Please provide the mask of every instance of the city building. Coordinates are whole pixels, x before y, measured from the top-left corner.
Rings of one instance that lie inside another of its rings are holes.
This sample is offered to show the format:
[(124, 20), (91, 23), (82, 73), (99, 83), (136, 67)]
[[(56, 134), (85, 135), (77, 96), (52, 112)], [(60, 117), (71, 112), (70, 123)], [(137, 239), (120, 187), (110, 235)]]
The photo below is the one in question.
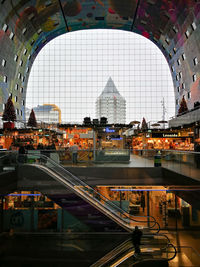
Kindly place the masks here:
[[(52, 123), (54, 124), (61, 123), (61, 111), (59, 107), (54, 104), (45, 104), (41, 105), (36, 106), (38, 107), (33, 107), (33, 109), (35, 113), (36, 119), (38, 123), (43, 122), (51, 124)], [(28, 120), (31, 111), (30, 109), (26, 109), (26, 120)]]
[(108, 123), (110, 124), (115, 123), (124, 123), (125, 125), (126, 119), (126, 102), (125, 98), (121, 96), (114, 83), (111, 77), (108, 80), (106, 85), (100, 96), (97, 98), (96, 105), (96, 115), (99, 120), (101, 117), (105, 117), (108, 119)]

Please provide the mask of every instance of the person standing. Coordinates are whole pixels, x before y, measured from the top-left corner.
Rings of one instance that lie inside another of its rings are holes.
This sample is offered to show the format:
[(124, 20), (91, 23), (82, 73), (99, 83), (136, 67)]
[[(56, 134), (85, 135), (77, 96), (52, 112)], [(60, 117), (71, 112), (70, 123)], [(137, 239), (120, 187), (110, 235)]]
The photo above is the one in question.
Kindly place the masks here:
[(76, 143), (73, 143), (75, 144), (71, 147), (72, 155), (72, 160), (75, 165), (77, 162), (78, 151), (78, 147)]
[(132, 240), (135, 251), (136, 256), (138, 254), (140, 254), (141, 250), (140, 252), (140, 248), (141, 238), (143, 234), (141, 230), (139, 230), (138, 226), (135, 226), (135, 228), (132, 234)]
[(25, 157), (26, 152), (25, 148), (22, 144), (19, 148), (18, 153), (18, 161), (21, 163), (25, 163), (26, 161), (26, 155)]

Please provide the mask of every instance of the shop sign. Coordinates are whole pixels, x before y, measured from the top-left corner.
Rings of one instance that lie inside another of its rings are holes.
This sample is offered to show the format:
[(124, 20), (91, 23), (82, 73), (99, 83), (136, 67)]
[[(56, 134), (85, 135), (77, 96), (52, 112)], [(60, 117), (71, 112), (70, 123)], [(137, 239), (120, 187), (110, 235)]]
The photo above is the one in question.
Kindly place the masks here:
[(86, 134), (80, 134), (80, 138), (91, 138), (89, 139), (93, 138), (93, 133), (89, 132)]
[[(106, 139), (110, 140), (122, 140), (123, 138), (119, 136), (121, 135), (111, 135), (109, 136), (107, 136)], [(107, 138), (109, 137), (109, 139)]]
[(112, 133), (116, 131), (113, 129), (108, 128), (110, 127), (106, 127), (105, 132), (108, 133)]
[(115, 137), (117, 138), (111, 138), (111, 140), (122, 140), (124, 138), (120, 137)]
[(174, 138), (181, 137), (177, 134), (179, 133), (174, 133), (171, 132), (167, 133), (152, 133), (152, 138)]
[(109, 136), (110, 135), (106, 136), (106, 140), (108, 141), (112, 138)]
[(163, 136), (164, 138), (168, 138), (179, 137), (177, 133), (170, 133), (168, 134), (164, 133)]

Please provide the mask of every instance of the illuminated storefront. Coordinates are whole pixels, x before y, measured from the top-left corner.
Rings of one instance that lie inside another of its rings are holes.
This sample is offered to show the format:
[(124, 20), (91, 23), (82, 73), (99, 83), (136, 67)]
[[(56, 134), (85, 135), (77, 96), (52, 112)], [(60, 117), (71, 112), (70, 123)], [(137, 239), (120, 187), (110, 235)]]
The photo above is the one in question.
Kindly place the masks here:
[(66, 147), (70, 147), (74, 145), (76, 143), (79, 147), (79, 149), (87, 149), (91, 147), (93, 147), (93, 132), (92, 128), (87, 128), (79, 127), (73, 126), (75, 127), (69, 127), (66, 129), (60, 128), (66, 132), (64, 136), (64, 146)]
[[(3, 230), (6, 232), (28, 232), (32, 231), (47, 232), (59, 232), (64, 230), (69, 231), (73, 230), (76, 231), (77, 223), (77, 219), (73, 217), (70, 213), (63, 209), (46, 196), (39, 192), (35, 191), (17, 191), (19, 192), (14, 192), (6, 196), (1, 196), (0, 200), (0, 204), (2, 212), (0, 217), (3, 224)], [(83, 229), (88, 230), (83, 224)]]
[[(105, 202), (105, 198), (110, 202), (116, 205), (132, 216), (153, 216), (160, 225), (161, 229), (184, 229), (188, 227), (195, 228), (200, 226), (200, 211), (192, 205), (188, 203), (178, 196), (180, 191), (195, 190), (199, 190), (199, 189), (184, 187), (180, 188), (157, 186), (96, 186), (95, 188), (96, 192), (106, 197), (99, 200)], [(20, 191), (18, 192), (14, 192), (6, 196), (1, 196), (0, 201), (2, 211), (1, 218), (5, 232), (12, 229), (15, 231), (28, 231), (32, 230), (47, 231), (54, 231), (71, 230), (76, 226), (77, 220), (68, 212), (41, 193), (36, 191)]]
[(172, 150), (170, 149), (177, 150), (194, 150), (194, 132), (192, 128), (188, 128), (186, 129), (182, 129), (175, 131), (169, 131), (149, 130), (148, 132), (140, 133), (132, 139), (132, 145), (133, 149), (157, 149)]
[(47, 147), (52, 145), (53, 143), (55, 149), (59, 149), (63, 144), (63, 134), (62, 132), (58, 130), (59, 131), (48, 129), (15, 129), (11, 131), (2, 131), (2, 133), (0, 133), (0, 144), (1, 148), (6, 149), (10, 149), (17, 150), (19, 146), (22, 146), (31, 147), (31, 149), (37, 149), (39, 144), (45, 149)]
[(146, 215), (153, 216), (160, 225), (162, 229), (180, 229), (190, 227), (200, 227), (200, 211), (188, 203), (178, 196), (178, 192), (183, 191), (192, 190), (196, 190), (195, 188), (181, 187), (183, 188), (170, 187), (168, 188), (161, 186), (102, 186), (97, 186), (96, 190), (101, 194), (105, 196), (107, 199), (120, 207), (130, 214), (137, 216), (141, 216)]
[(122, 134), (122, 129), (117, 128), (113, 127), (104, 127), (106, 128), (99, 129), (97, 133), (98, 142), (99, 144), (99, 148), (106, 149), (106, 148), (111, 149), (123, 149), (124, 147), (124, 137)]

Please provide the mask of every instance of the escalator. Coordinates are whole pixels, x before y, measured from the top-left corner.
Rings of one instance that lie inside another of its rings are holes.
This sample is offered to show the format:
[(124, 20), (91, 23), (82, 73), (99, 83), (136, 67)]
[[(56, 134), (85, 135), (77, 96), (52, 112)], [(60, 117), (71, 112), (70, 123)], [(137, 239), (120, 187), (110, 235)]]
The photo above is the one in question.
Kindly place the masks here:
[[(13, 163), (15, 160), (16, 167), (19, 171), (24, 166), (29, 167), (44, 173), (50, 177), (55, 183), (55, 185), (61, 186), (65, 194), (54, 194), (53, 192), (48, 196), (57, 203), (65, 208), (67, 203), (70, 201), (76, 203), (77, 209), (84, 205), (85, 209), (90, 209), (91, 211), (90, 221), (99, 220), (99, 214), (105, 218), (101, 220), (102, 223), (104, 223), (106, 217), (112, 220), (108, 220), (114, 222), (117, 226), (128, 231), (132, 231), (136, 225), (145, 230), (151, 229), (157, 232), (159, 231), (159, 225), (156, 221), (154, 217), (150, 216), (134, 216), (129, 214), (120, 207), (108, 200), (108, 199), (93, 188), (65, 169), (60, 165), (44, 155), (38, 154), (19, 155), (15, 153), (7, 153), (2, 157), (0, 159), (0, 165), (3, 166), (5, 161), (8, 165), (9, 158)], [(40, 188), (43, 182), (41, 181), (37, 184), (33, 184), (31, 188), (39, 191), (44, 192)], [(93, 212), (95, 209), (98, 213), (97, 217)], [(33, 175), (30, 170), (29, 176)], [(113, 225), (109, 228), (112, 229)], [(106, 225), (108, 226), (108, 222)]]
[(138, 266), (150, 266), (151, 263), (153, 267), (154, 266), (168, 266), (168, 261), (173, 260), (176, 256), (177, 251), (175, 247), (171, 244), (169, 239), (166, 235), (160, 234), (146, 234), (142, 236), (141, 245), (141, 253), (138, 257), (134, 255), (134, 250), (133, 245), (131, 239), (129, 239), (124, 242), (108, 253), (103, 257), (93, 264), (92, 263), (91, 267), (114, 267), (121, 266), (119, 267)]

